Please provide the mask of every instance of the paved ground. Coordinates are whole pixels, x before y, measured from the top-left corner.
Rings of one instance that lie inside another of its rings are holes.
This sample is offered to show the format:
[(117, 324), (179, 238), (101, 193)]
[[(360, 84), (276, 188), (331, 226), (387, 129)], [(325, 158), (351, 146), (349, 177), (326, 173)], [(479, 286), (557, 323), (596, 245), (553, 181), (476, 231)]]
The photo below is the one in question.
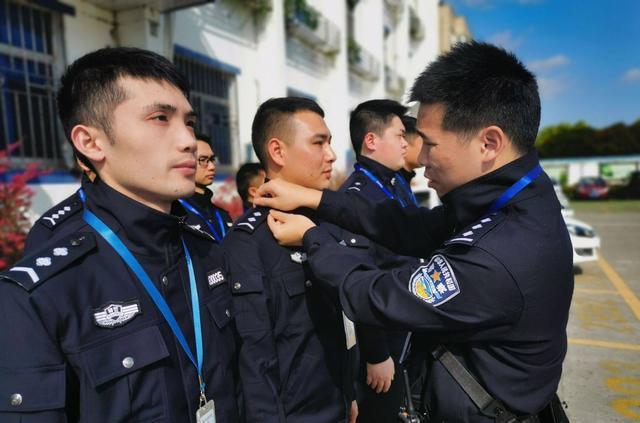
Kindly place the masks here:
[(636, 206), (610, 210), (595, 206), (577, 207), (576, 217), (592, 225), (602, 240), (601, 259), (597, 262), (582, 265), (575, 279), (575, 290), (568, 329), (569, 350), (559, 391), (561, 398), (567, 402), (569, 416), (572, 422), (640, 422), (640, 204)]

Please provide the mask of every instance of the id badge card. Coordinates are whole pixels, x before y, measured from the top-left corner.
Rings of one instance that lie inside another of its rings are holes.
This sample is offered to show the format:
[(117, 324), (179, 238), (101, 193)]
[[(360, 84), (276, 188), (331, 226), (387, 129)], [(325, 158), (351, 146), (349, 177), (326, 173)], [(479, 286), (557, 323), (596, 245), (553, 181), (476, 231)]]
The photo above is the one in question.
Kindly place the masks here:
[(196, 415), (196, 423), (216, 423), (214, 400), (208, 400), (204, 405), (197, 410)]
[(357, 341), (356, 340), (356, 335), (354, 323), (346, 316), (344, 312), (342, 312), (344, 329), (345, 333), (346, 342), (346, 346), (347, 350), (348, 350), (355, 346)]

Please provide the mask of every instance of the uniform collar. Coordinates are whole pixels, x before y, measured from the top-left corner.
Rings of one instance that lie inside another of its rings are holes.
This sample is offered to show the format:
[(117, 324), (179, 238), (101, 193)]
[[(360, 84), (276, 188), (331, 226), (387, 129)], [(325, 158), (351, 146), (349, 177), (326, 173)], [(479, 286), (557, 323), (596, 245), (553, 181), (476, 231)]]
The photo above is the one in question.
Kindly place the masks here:
[[(455, 215), (456, 227), (460, 228), (476, 221), (486, 213), (494, 201), (507, 189), (538, 164), (538, 156), (536, 150), (532, 151), (492, 172), (471, 181), (451, 191), (440, 199), (448, 212)], [(540, 178), (537, 178), (507, 204), (512, 204), (530, 196), (540, 184)]]
[(410, 183), (412, 179), (416, 176), (416, 172), (412, 170), (406, 170), (405, 168), (401, 168), (398, 172), (404, 178), (406, 182)]
[(94, 213), (110, 227), (133, 253), (148, 256), (157, 256), (164, 257), (169, 246), (181, 248), (180, 235), (182, 226), (186, 217), (186, 212), (177, 201), (172, 204), (171, 214), (167, 214), (151, 208), (128, 197), (115, 190), (97, 177), (87, 195), (87, 204), (90, 210)]
[(188, 200), (191, 204), (202, 210), (208, 210), (213, 207), (212, 202), (213, 192), (205, 187), (203, 194), (195, 192)]
[(389, 168), (385, 166), (379, 162), (364, 156), (359, 156), (357, 161), (361, 166), (365, 168), (371, 172), (382, 182), (387, 186), (392, 185), (391, 180), (396, 177), (396, 172)]

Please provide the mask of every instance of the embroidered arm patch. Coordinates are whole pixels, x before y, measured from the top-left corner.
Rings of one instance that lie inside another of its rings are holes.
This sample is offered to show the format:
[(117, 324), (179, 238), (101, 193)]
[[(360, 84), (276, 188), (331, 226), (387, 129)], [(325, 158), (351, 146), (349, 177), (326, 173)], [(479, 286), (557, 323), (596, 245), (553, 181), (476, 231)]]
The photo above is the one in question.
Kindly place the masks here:
[(460, 293), (460, 288), (452, 268), (444, 256), (437, 254), (431, 258), (429, 263), (418, 268), (412, 275), (409, 282), (409, 288), (410, 292), (427, 303), (436, 307), (450, 300)]

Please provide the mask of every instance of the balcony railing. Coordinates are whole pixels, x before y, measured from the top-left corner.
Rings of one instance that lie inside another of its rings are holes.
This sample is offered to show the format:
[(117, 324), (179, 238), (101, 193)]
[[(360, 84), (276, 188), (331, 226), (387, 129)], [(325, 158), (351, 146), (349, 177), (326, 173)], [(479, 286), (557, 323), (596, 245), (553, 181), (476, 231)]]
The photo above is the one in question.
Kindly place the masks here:
[(288, 35), (297, 39), (313, 49), (326, 54), (334, 54), (340, 51), (341, 39), (340, 29), (320, 12), (303, 2), (295, 2), (294, 6), (287, 6), (286, 26)]
[(416, 41), (420, 41), (424, 39), (425, 33), (424, 29), (424, 25), (422, 21), (415, 10), (411, 6), (409, 17), (409, 33), (411, 40)]
[(365, 79), (373, 81), (378, 80), (380, 76), (380, 62), (369, 52), (363, 48), (353, 39), (349, 39), (349, 43), (348, 45), (349, 49), (348, 54), (349, 70), (355, 74)]
[(269, 12), (273, 9), (273, 0), (236, 0), (245, 7), (249, 9), (253, 12), (260, 14), (265, 14)]
[(388, 92), (395, 94), (402, 94), (405, 89), (405, 79), (396, 72), (391, 68), (389, 66), (385, 66), (385, 87)]

